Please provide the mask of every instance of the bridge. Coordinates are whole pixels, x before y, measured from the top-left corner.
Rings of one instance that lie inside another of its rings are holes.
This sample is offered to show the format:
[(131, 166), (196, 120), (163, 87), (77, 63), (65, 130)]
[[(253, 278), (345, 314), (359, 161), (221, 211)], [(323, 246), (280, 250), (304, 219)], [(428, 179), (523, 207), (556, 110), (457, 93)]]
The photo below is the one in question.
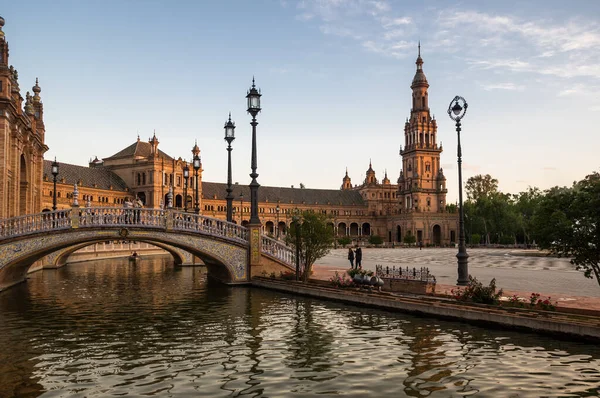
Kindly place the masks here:
[(55, 268), (64, 265), (69, 254), (82, 247), (99, 242), (114, 240), (143, 241), (160, 247), (172, 254), (176, 264), (190, 265), (194, 256), (202, 260), (207, 267), (210, 275), (228, 284), (244, 284), (249, 282), (252, 276), (268, 273), (293, 270), (294, 257), (292, 249), (279, 241), (260, 234), (260, 228), (246, 227), (207, 216), (168, 209), (89, 207), (68, 209), (45, 212), (0, 220), (0, 291), (25, 280), (27, 272), (36, 261), (43, 261), (44, 266)]

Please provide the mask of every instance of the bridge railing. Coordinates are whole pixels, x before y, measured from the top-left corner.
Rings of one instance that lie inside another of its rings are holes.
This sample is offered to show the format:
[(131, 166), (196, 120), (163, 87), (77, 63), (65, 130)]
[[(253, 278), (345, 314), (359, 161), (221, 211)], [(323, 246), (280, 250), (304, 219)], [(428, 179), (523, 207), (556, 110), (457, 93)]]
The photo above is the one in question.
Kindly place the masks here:
[(71, 228), (71, 219), (70, 215), (71, 209), (59, 210), (15, 217), (7, 219), (0, 219), (0, 239), (16, 237), (33, 233)]
[(190, 232), (200, 232), (214, 236), (220, 237), (224, 237), (246, 243), (248, 240), (248, 231), (246, 227), (240, 226), (220, 219), (204, 216), (192, 213), (188, 213), (180, 211), (173, 211), (173, 229)]
[(261, 248), (262, 252), (272, 256), (293, 267), (294, 261), (294, 254), (293, 249), (287, 246), (284, 242), (276, 240), (267, 236), (262, 235), (262, 244)]
[(108, 207), (87, 207), (79, 209), (79, 227), (86, 227), (119, 226), (124, 227), (141, 226), (149, 228), (153, 227), (158, 228), (166, 228), (165, 215), (165, 211), (160, 209)]

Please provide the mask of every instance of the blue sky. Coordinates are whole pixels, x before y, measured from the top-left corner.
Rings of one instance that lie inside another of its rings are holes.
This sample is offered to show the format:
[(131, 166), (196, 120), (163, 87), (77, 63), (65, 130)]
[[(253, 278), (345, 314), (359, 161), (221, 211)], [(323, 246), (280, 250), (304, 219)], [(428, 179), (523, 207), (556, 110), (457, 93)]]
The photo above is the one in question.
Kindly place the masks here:
[(556, 185), (568, 185), (599, 169), (597, 150), (600, 144), (597, 122), (600, 113), (600, 2), (594, 1), (375, 1), (365, 0), (151, 1), (55, 1), (10, 2), (0, 10), (10, 48), (10, 62), (17, 68), (23, 97), (39, 76), (45, 110), (47, 158), (85, 166), (93, 156), (108, 157), (140, 138), (147, 140), (155, 129), (162, 150), (174, 157), (190, 158), (194, 141), (198, 139), (206, 181), (226, 181), (227, 159), (222, 127), (230, 111), (237, 126), (233, 154), (233, 180), (246, 185), (250, 180), (251, 128), (244, 97), (254, 75), (262, 94), (263, 111), (258, 118), (258, 180), (261, 185), (286, 186), (303, 184), (310, 188), (339, 188), (347, 166), (354, 185), (363, 182), (370, 158), (380, 180), (386, 169), (393, 182), (400, 173), (399, 147), (404, 143), (403, 127), (410, 110), (410, 91), (419, 39), (428, 82), (431, 109), (438, 121), (438, 139), (443, 142), (442, 165), (448, 181), (450, 202), (457, 200), (456, 131), (446, 112), (452, 97), (462, 95), (469, 104), (462, 131), (464, 181), (472, 175), (489, 173), (500, 181), (501, 191), (515, 193), (534, 185), (543, 189)]

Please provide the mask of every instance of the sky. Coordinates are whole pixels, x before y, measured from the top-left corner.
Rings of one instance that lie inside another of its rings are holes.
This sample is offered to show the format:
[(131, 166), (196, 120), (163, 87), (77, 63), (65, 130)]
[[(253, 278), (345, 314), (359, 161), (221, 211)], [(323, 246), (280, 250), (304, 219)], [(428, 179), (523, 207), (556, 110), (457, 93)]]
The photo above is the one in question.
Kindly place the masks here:
[(447, 179), (449, 204), (458, 199), (457, 137), (453, 121), (446, 115), (449, 104), (457, 94), (465, 98), (469, 106), (462, 123), (463, 182), (476, 174), (489, 174), (498, 179), (501, 192), (518, 193), (532, 187), (568, 186), (599, 169), (600, 63), (600, 1), (466, 1), (318, 0), (120, 1), (3, 1), (0, 14), (6, 21), (3, 29), (10, 46), (10, 62), (18, 71), (23, 98), (39, 77), (49, 151), (44, 158), (85, 166), (91, 158), (111, 156), (140, 138), (147, 141), (155, 131), (161, 150), (176, 158), (190, 159), (195, 140), (201, 150), (204, 181), (227, 182), (227, 155), (223, 126), (230, 112), (237, 127), (233, 150), (233, 182), (250, 183), (251, 129), (245, 96), (254, 78), (263, 95), (257, 130), (258, 182), (262, 185), (338, 189), (347, 168), (353, 184), (362, 184), (370, 161), (380, 181), (386, 172), (394, 183), (402, 168), (398, 150), (404, 143), (404, 123), (410, 112), (412, 83), (419, 40), (429, 87), (429, 105), (438, 122), (438, 139), (444, 146), (440, 161)]

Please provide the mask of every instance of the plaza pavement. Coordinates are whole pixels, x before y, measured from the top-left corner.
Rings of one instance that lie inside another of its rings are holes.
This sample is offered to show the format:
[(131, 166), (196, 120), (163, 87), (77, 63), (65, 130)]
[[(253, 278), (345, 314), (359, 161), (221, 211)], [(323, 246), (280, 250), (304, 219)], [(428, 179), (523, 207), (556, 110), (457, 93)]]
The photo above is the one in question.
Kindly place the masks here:
[[(596, 312), (600, 316), (600, 287), (594, 279), (585, 278), (583, 272), (575, 270), (568, 259), (542, 256), (535, 250), (492, 249), (468, 249), (469, 259), (469, 273), (486, 286), (492, 278), (496, 278), (497, 289), (503, 288), (505, 296), (518, 295), (527, 299), (534, 292), (540, 294), (542, 299), (548, 297), (560, 307)], [(436, 278), (437, 282), (436, 294), (450, 294), (451, 289), (456, 287), (457, 269), (456, 249), (426, 248), (397, 248), (391, 249), (363, 248), (363, 269), (375, 271), (375, 264), (399, 268), (427, 267)], [(314, 267), (314, 278), (328, 280), (337, 272), (342, 275), (350, 266), (347, 256), (347, 249), (334, 249), (326, 256), (318, 260)]]

